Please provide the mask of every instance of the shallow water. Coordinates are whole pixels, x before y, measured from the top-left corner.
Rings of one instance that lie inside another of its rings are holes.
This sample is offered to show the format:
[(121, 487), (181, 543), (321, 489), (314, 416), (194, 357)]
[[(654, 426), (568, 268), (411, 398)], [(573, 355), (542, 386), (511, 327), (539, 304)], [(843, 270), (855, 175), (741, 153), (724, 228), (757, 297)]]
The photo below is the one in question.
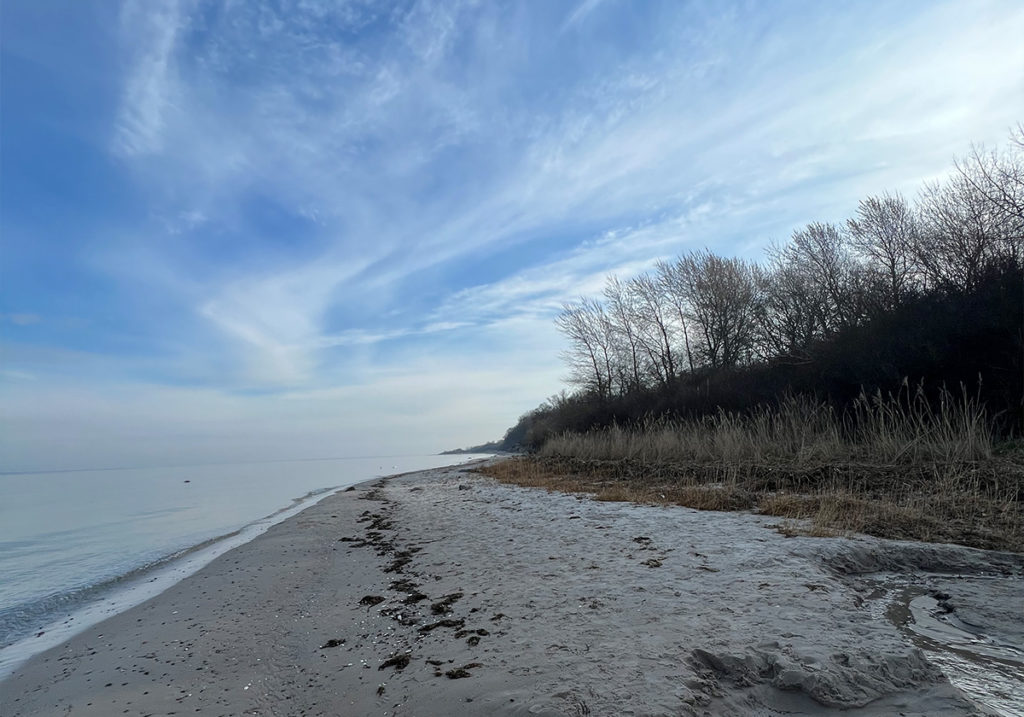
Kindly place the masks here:
[(104, 600), (130, 583), (146, 582), (155, 567), (163, 570), (187, 556), (191, 564), (204, 555), (207, 563), (212, 551), (189, 552), (198, 545), (236, 534), (248, 525), (334, 489), (382, 475), (454, 464), (472, 457), (435, 455), (210, 465), (114, 470), (0, 475), (0, 619), (0, 649), (62, 622), (88, 605)]
[(898, 591), (890, 605), (887, 615), (911, 640), (927, 654), (929, 661), (939, 667), (949, 680), (980, 707), (1008, 717), (1024, 717), (1024, 652), (1019, 645), (1011, 645), (1003, 636), (986, 634), (976, 627), (965, 623), (940, 599), (914, 586)]

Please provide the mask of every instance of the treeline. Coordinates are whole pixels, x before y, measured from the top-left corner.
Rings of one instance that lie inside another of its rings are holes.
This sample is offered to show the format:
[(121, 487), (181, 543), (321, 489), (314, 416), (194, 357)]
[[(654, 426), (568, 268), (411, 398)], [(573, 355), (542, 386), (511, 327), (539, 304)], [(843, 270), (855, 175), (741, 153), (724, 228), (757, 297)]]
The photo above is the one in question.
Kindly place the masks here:
[(906, 382), (922, 386), (939, 401), (944, 388), (963, 390), (983, 401), (1005, 432), (1019, 431), (1024, 413), (1024, 126), (1019, 126), (1006, 149), (972, 149), (945, 181), (926, 184), (913, 201), (892, 192), (861, 200), (853, 217), (842, 223), (814, 222), (794, 232), (787, 243), (772, 245), (761, 263), (698, 250), (658, 264), (652, 272), (628, 279), (609, 277), (601, 299), (583, 298), (564, 307), (556, 322), (570, 345), (564, 355), (574, 392), (557, 395), (523, 417), (505, 436), (504, 447), (538, 448), (550, 435), (664, 416), (697, 417), (723, 409), (740, 412), (779, 401), (785, 394), (811, 395), (842, 409), (863, 393), (898, 394)]

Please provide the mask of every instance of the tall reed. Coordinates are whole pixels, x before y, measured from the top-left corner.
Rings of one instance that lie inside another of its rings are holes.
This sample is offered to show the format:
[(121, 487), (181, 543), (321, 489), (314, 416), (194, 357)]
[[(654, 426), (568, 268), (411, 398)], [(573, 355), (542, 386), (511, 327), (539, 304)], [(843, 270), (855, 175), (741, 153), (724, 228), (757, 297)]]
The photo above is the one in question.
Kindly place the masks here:
[(897, 394), (861, 394), (849, 409), (839, 413), (828, 405), (800, 396), (786, 396), (774, 407), (762, 406), (746, 414), (724, 412), (689, 420), (649, 420), (636, 427), (615, 426), (585, 433), (568, 433), (549, 439), (539, 452), (542, 457), (567, 457), (588, 460), (635, 460), (646, 463), (709, 462), (804, 465), (835, 461), (884, 464), (959, 463), (991, 458), (995, 435), (984, 405), (961, 389), (959, 396), (943, 389), (936, 401), (929, 401), (921, 385), (914, 389), (906, 386)]

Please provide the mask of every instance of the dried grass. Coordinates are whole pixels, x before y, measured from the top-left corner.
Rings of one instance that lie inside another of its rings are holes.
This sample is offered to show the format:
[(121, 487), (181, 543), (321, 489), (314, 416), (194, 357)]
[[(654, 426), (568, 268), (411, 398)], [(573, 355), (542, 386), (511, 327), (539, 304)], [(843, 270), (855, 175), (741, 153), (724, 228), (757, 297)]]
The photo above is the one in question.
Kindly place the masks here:
[(849, 414), (839, 417), (828, 408), (800, 399), (788, 399), (777, 412), (763, 411), (744, 417), (723, 413), (700, 421), (653, 424), (630, 430), (616, 427), (595, 433), (566, 435), (548, 442), (539, 455), (509, 459), (480, 469), (486, 475), (516, 485), (592, 495), (598, 500), (679, 505), (702, 510), (751, 510), (784, 518), (780, 531), (821, 536), (862, 533), (891, 538), (960, 543), (972, 547), (1024, 551), (1024, 451), (1007, 443), (999, 451), (983, 408), (967, 397), (954, 401), (948, 394), (936, 409), (909, 390), (902, 398), (863, 397)]
[(803, 397), (785, 397), (777, 407), (761, 407), (747, 414), (724, 412), (690, 421), (650, 421), (636, 429), (617, 426), (585, 433), (569, 433), (549, 439), (539, 452), (542, 457), (576, 458), (584, 460), (637, 460), (647, 463), (691, 462), (762, 463), (782, 462), (794, 466), (837, 461), (887, 464), (944, 463), (991, 459), (995, 441), (984, 406), (962, 390), (959, 396), (943, 390), (936, 405), (926, 399), (923, 389), (906, 386), (898, 395), (861, 395), (846, 413), (838, 414), (829, 406)]

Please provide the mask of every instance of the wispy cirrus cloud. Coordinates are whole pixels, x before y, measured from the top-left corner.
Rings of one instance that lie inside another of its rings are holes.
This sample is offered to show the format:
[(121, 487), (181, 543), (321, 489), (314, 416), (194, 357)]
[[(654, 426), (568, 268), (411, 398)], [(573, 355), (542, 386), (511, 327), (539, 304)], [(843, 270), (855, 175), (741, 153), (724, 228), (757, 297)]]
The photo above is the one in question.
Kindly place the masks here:
[(129, 69), (127, 74), (115, 129), (114, 152), (128, 156), (156, 153), (164, 148), (164, 131), (169, 119), (166, 114), (173, 109), (173, 97), (177, 80), (173, 55), (183, 20), (180, 0), (159, 0), (152, 2), (129, 1), (122, 6), (122, 33), (136, 36), (143, 41), (129, 46), (125, 64)]
[(581, 22), (597, 8), (601, 4), (606, 0), (583, 0), (569, 13), (561, 27), (562, 32), (575, 25)]
[[(696, 184), (718, 185), (718, 205), (765, 211), (780, 195), (814, 197), (805, 184), (859, 183), (885, 177), (884, 156), (874, 165), (859, 155), (913, 135), (934, 141), (918, 129), (923, 114), (942, 127), (1005, 94), (1017, 80), (992, 70), (981, 80), (933, 39), (969, 13), (945, 5), (913, 19), (920, 27), (877, 35), (871, 48), (848, 47), (812, 70), (799, 65), (814, 52), (798, 44), (796, 18), (753, 17), (769, 40), (746, 46), (754, 30), (728, 11), (698, 16), (704, 28), (687, 27), (692, 16), (673, 17), (685, 31), (679, 48), (646, 48), (600, 75), (576, 74), (550, 103), (508, 102), (491, 96), (493, 76), (527, 70), (530, 60), (484, 44), (495, 17), (478, 7), (423, 2), (395, 11), (371, 42), (349, 43), (324, 33), (314, 21), (339, 20), (360, 28), (378, 18), (364, 7), (346, 5), (339, 15), (318, 4), (282, 8), (279, 13), (236, 6), (190, 50), (200, 58), (187, 70), (176, 66), (171, 50), (187, 19), (174, 3), (146, 16), (140, 41), (150, 48), (126, 84), (138, 124), (132, 146), (149, 147), (166, 125), (159, 108), (173, 104), (182, 125), (168, 131), (185, 141), (183, 171), (208, 168), (223, 215), (253, 191), (316, 220), (333, 236), (319, 253), (282, 271), (259, 267), (254, 277), (235, 277), (200, 305), (200, 313), (252, 348), (270, 353), (285, 382), (307, 372), (296, 355), (324, 343), (317, 338), (338, 333), (328, 320), (331, 305), (356, 295), (383, 308), (396, 286), (438, 266), (452, 265), (478, 254), (536, 241), (539, 233), (599, 234), (677, 210)], [(963, 26), (957, 43), (979, 63), (998, 68), (997, 57), (1022, 59), (1001, 6)], [(228, 79), (249, 68), (242, 44), (260, 39), (249, 53), (269, 64), (257, 77), (235, 84)], [(727, 53), (738, 51), (761, 63), (756, 77), (743, 76)], [(520, 20), (504, 44), (516, 45), (538, 27)], [(579, 23), (598, 6), (586, 1), (573, 8), (566, 22)], [(958, 94), (934, 89), (936, 76), (960, 78)], [(815, 28), (838, 39), (847, 29), (836, 22)], [(949, 160), (930, 154), (920, 171), (928, 173)], [(223, 89), (228, 100), (203, 106), (213, 89)], [(991, 30), (996, 15), (1005, 29), (994, 39)], [(215, 214), (205, 207), (188, 210), (194, 217)], [(210, 144), (235, 134), (219, 151)], [(786, 77), (785, 84), (766, 82), (767, 77)], [(1009, 25), (1022, 25), (1018, 12)]]
[[(239, 402), (319, 395), (349, 400), (381, 390), (431, 393), (422, 385), (448, 385), (447, 365), (476, 361), (507, 375), (500, 423), (557, 389), (559, 339), (550, 322), (563, 301), (600, 291), (607, 273), (633, 274), (696, 245), (755, 258), (766, 244), (807, 220), (842, 219), (866, 193), (914, 187), (944, 171), (970, 141), (998, 141), (1024, 114), (1024, 7), (1005, 1), (838, 5), (791, 2), (776, 5), (582, 2), (525, 4), (284, 0), (276, 4), (162, 0), (123, 3), (115, 28), (83, 27), (84, 33), (113, 33), (115, 78), (104, 135), (91, 138), (112, 161), (131, 202), (76, 227), (67, 243), (68, 297), (90, 296), (89, 332), (47, 334), (53, 353), (15, 352), (60, 366), (87, 365), (91, 382), (108, 373), (239, 396)], [(6, 314), (53, 313), (28, 295)]]
[[(746, 79), (722, 56), (749, 34), (734, 15), (706, 16), (703, 36), (688, 27), (679, 53), (643, 53), (603, 75), (574, 77), (554, 103), (498, 107), (489, 95), (491, 76), (467, 68), (495, 66), (503, 73), (524, 69), (480, 42), (490, 20), (476, 8), (416, 2), (374, 44), (358, 49), (321, 35), (300, 7), (278, 14), (242, 10), (240, 15), (264, 42), (270, 70), (251, 84), (224, 87), (241, 100), (243, 113), (220, 104), (205, 111), (195, 91), (178, 84), (184, 113), (222, 138), (241, 125), (244, 144), (217, 152), (202, 138), (183, 150), (224, 160), (209, 176), (242, 196), (255, 189), (322, 222), (337, 238), (304, 265), (234, 280), (201, 304), (200, 313), (267, 360), (258, 375), (278, 385), (311, 378), (324, 336), (340, 335), (328, 320), (331, 305), (356, 296), (383, 309), (396, 286), (434, 268), (464, 261), (473, 255), (536, 240), (540, 232), (599, 233), (630, 225), (639, 217), (675, 212), (697, 184), (716, 183), (720, 192), (716, 203), (751, 214), (787, 194), (813, 195), (805, 183), (857, 182), (843, 172), (874, 178), (886, 172), (856, 155), (911, 132), (922, 114), (939, 115), (950, 94), (928, 89), (937, 73), (957, 77), (959, 64), (930, 40), (959, 13), (942, 7), (906, 42), (894, 30), (874, 43), (888, 52), (878, 59), (851, 49), (812, 72), (796, 67), (809, 51), (770, 42), (741, 49), (761, 61), (760, 75), (787, 77), (785, 86)], [(217, 86), (238, 69), (241, 37), (228, 35), (192, 51), (210, 52), (187, 87)], [(181, 74), (167, 59), (181, 16), (156, 24), (153, 59), (139, 65), (152, 79), (128, 84), (164, 88), (153, 96), (166, 97), (167, 77)], [(495, 139), (495, 125), (506, 132), (467, 168), (483, 182), (421, 188), (422, 175), (451, 172), (442, 157), (447, 151), (458, 168), (465, 152)], [(946, 123), (971, 102), (983, 102), (1006, 91), (1007, 79), (994, 71), (981, 83), (963, 83), (964, 98), (947, 110)], [(959, 36), (967, 52), (1016, 57), (1021, 50), (994, 41), (985, 21)], [(759, 18), (769, 32), (794, 32), (798, 23)], [(408, 326), (395, 330), (355, 330), (382, 340), (417, 330)], [(568, 18), (575, 24), (596, 8), (596, 3), (580, 3)], [(741, 102), (730, 100), (724, 81), (742, 88)], [(315, 40), (331, 49), (309, 56), (307, 47)], [(238, 202), (230, 190), (218, 189), (219, 201)], [(491, 162), (501, 162), (498, 174), (480, 174)], [(633, 259), (642, 263), (645, 246), (634, 245)], [(903, 96), (905, 110), (892, 112), (894, 99)], [(366, 18), (351, 11), (346, 20), (359, 25)], [(448, 301), (438, 311), (452, 313), (458, 302)], [(835, 142), (836, 126), (843, 127), (844, 144)], [(322, 20), (325, 8), (316, 6), (311, 15)], [(528, 281), (513, 273), (505, 284)], [(526, 265), (527, 276), (546, 271)], [(605, 261), (604, 272), (624, 264)], [(838, 37), (838, 25), (822, 29)], [(371, 274), (350, 271), (353, 263)], [(695, 58), (689, 44), (705, 53)]]

